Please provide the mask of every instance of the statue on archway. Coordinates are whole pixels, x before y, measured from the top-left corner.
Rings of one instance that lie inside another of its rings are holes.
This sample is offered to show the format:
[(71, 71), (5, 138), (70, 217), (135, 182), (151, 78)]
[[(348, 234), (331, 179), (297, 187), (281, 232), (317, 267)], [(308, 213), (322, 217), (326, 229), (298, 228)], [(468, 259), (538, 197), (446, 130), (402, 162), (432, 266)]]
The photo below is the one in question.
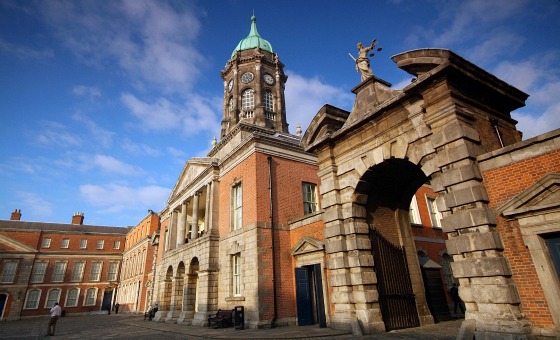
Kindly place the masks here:
[[(352, 54), (349, 53), (354, 60), (356, 64), (356, 71), (359, 71), (361, 74), (361, 80), (363, 81), (374, 75), (370, 67), (370, 62), (368, 56), (368, 52), (374, 49), (374, 48), (378, 43), (376, 39), (373, 39), (371, 45), (366, 47), (360, 41), (357, 45), (358, 50), (359, 50), (357, 58), (354, 58)], [(382, 47), (378, 47), (376, 51), (381, 51)], [(371, 53), (370, 56), (373, 57), (375, 53)]]

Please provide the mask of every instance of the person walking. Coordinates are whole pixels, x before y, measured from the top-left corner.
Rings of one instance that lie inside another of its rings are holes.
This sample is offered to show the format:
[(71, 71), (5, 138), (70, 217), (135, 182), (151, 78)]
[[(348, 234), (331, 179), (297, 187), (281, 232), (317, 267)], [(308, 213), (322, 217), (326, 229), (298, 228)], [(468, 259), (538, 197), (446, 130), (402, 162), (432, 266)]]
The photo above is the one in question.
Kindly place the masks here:
[(457, 311), (457, 310), (458, 305), (460, 309), (463, 314), (464, 314), (464, 308), (462, 304), (462, 301), (460, 297), (458, 292), (458, 288), (454, 282), (453, 285), (449, 292), (450, 292), (450, 294), (454, 303), (454, 312), (456, 315)]
[(115, 313), (116, 314), (118, 314), (119, 309), (120, 305), (119, 303), (116, 303), (114, 307)]
[(50, 309), (50, 319), (49, 321), (47, 335), (52, 336), (56, 335), (55, 334), (55, 330), (57, 321), (61, 314), (62, 310), (58, 303), (59, 302), (55, 302), (53, 308)]

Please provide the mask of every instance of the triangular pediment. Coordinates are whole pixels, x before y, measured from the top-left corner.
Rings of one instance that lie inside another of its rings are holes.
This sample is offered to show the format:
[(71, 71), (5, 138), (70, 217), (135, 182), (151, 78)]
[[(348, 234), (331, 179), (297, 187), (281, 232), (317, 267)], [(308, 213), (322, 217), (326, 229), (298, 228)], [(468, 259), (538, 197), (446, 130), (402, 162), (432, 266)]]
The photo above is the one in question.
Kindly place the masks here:
[(535, 212), (556, 209), (560, 209), (560, 174), (549, 174), (544, 177), (533, 185), (522, 192), (503, 205), (499, 210), (506, 218), (513, 218), (520, 215), (530, 214)]
[(320, 240), (307, 236), (303, 236), (300, 240), (290, 251), (292, 256), (297, 256), (303, 254), (320, 251), (324, 251), (325, 243)]
[(38, 251), (37, 250), (16, 240), (5, 235), (0, 234), (0, 250), (1, 252), (12, 253), (18, 252), (35, 253)]
[(198, 177), (214, 165), (218, 164), (215, 158), (193, 158), (187, 161), (173, 189), (169, 198), (169, 202), (174, 197), (180, 193), (186, 188), (188, 188), (191, 183), (195, 182)]

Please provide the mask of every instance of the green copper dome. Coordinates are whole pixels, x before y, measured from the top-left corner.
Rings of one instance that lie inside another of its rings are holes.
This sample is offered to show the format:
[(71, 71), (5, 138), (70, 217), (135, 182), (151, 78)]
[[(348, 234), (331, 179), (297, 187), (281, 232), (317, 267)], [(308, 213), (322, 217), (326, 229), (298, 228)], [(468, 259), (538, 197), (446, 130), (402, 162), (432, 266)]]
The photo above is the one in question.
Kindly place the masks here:
[(251, 49), (258, 47), (263, 50), (267, 51), (274, 54), (271, 44), (266, 40), (261, 37), (258, 33), (256, 25), (256, 17), (253, 15), (251, 18), (252, 23), (251, 24), (251, 29), (249, 35), (245, 38), (240, 41), (232, 53), (232, 57), (235, 55), (236, 51), (239, 51)]

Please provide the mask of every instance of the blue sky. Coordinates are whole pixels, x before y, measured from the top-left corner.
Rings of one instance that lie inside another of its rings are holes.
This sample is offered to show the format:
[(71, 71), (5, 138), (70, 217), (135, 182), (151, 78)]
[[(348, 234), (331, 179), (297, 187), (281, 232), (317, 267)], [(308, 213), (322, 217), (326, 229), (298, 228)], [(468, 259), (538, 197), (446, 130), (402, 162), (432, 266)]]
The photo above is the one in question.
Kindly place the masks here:
[(287, 117), (292, 134), (298, 122), (305, 129), (319, 108), (326, 103), (350, 110), (355, 96), (349, 91), (361, 81), (349, 53), (356, 55), (356, 43), (378, 39), (383, 50), (372, 59), (372, 68), (375, 75), (392, 83), (394, 88), (403, 88), (412, 78), (392, 62), (390, 56), (412, 49), (436, 47), (450, 49), (531, 95), (525, 107), (512, 113), (525, 139), (560, 127), (560, 0), (481, 0), (275, 1), (227, 0), (205, 1), (19, 1), (1, 0), (0, 5), (0, 219), (8, 219), (14, 209), (22, 209), (23, 220), (69, 223), (74, 212), (84, 212), (86, 224), (121, 226), (136, 225), (150, 210), (162, 210), (186, 159), (207, 155), (213, 136), (219, 136), (224, 84), (219, 74), (238, 42), (249, 33), (251, 15), (255, 12), (259, 34), (269, 41), (282, 62), (289, 77), (286, 87)]

